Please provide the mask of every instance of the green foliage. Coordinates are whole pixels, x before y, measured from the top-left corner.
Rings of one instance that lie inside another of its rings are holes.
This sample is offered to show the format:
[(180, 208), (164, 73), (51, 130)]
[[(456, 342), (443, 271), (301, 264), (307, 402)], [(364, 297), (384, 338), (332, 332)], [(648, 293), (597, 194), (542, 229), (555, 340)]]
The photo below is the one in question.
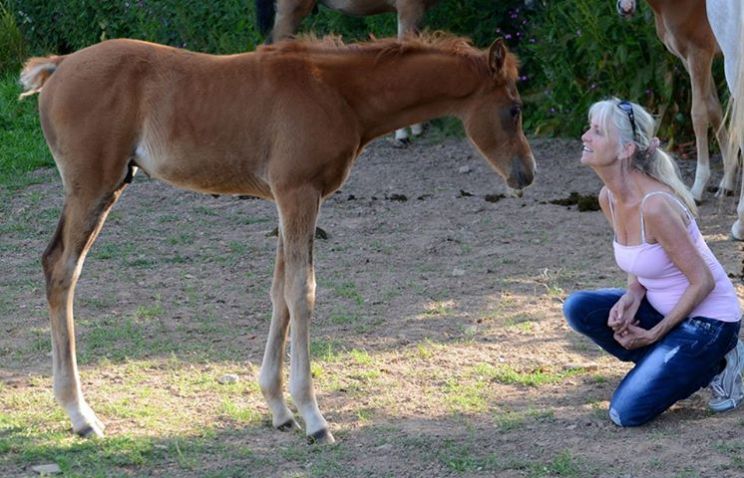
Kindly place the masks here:
[(11, 8), (6, 1), (0, 0), (0, 74), (11, 71), (17, 70), (26, 56), (26, 47), (25, 42), (16, 22), (15, 16)]
[(19, 102), (18, 98), (21, 91), (16, 70), (12, 75), (0, 76), (0, 189), (4, 188), (15, 189), (24, 186), (33, 181), (26, 173), (43, 166), (53, 166), (53, 160), (48, 150), (42, 134), (36, 109), (36, 99), (30, 98)]
[(216, 0), (208, 2), (181, 0), (128, 0), (101, 2), (97, 0), (59, 0), (52, 2), (45, 0), (15, 0), (15, 7), (21, 30), (36, 52), (68, 53), (105, 39), (125, 37), (145, 40), (212, 53), (232, 53), (254, 49), (260, 40), (254, 28), (253, 0)]
[(538, 16), (529, 34), (530, 40), (522, 43), (522, 55), (529, 80), (522, 88), (528, 108), (525, 114), (525, 128), (540, 134), (578, 136), (587, 124), (586, 114), (591, 103), (614, 95), (640, 103), (660, 117), (662, 126), (660, 136), (676, 142), (690, 137), (689, 102), (689, 79), (680, 61), (667, 52), (657, 37), (653, 25), (653, 12), (641, 1), (641, 12), (633, 19), (621, 19), (615, 11), (615, 2), (608, 0), (553, 0)]

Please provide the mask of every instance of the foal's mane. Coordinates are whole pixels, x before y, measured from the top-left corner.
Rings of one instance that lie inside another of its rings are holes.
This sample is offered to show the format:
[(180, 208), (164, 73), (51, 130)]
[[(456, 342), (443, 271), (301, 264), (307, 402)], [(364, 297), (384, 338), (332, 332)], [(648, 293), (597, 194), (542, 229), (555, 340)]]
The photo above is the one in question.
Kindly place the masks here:
[[(308, 54), (319, 53), (343, 54), (348, 53), (365, 53), (376, 56), (376, 62), (382, 62), (400, 57), (404, 55), (408, 55), (437, 52), (446, 54), (463, 59), (478, 72), (485, 75), (490, 74), (487, 54), (474, 46), (469, 38), (456, 36), (446, 32), (427, 32), (417, 35), (408, 35), (401, 41), (396, 38), (372, 39), (368, 41), (346, 44), (340, 36), (331, 35), (320, 38), (312, 34), (301, 35), (294, 39), (284, 40), (276, 44), (259, 47), (259, 52), (296, 53)], [(506, 79), (514, 81), (518, 78), (518, 58), (508, 51), (505, 61)]]

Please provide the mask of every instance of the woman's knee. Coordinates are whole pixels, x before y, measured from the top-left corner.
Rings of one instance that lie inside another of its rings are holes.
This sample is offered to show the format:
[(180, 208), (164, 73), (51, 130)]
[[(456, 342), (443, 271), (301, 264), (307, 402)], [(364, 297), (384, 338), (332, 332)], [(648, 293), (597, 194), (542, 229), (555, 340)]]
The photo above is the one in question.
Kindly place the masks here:
[(589, 305), (593, 299), (591, 291), (577, 291), (569, 295), (564, 302), (563, 307), (563, 313), (570, 327), (577, 331), (581, 332), (584, 329), (585, 321), (590, 311)]
[(643, 425), (655, 418), (659, 414), (650, 414), (636, 408), (631, 408), (626, 405), (613, 402), (610, 403), (609, 414), (609, 418), (616, 425), (622, 427), (635, 427)]

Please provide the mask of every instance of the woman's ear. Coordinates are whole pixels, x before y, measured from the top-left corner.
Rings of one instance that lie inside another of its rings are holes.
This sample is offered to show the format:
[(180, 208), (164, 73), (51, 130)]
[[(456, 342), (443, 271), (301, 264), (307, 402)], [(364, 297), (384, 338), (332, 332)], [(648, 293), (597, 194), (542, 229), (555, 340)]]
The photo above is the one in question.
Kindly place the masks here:
[(636, 151), (637, 147), (637, 146), (634, 142), (630, 142), (622, 146), (619, 158), (621, 159), (632, 158)]

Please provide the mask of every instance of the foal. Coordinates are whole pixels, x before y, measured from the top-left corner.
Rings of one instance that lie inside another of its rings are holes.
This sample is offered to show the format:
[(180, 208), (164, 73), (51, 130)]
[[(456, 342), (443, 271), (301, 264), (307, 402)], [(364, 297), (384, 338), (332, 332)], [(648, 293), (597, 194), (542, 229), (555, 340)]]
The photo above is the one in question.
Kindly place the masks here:
[[(725, 130), (720, 128), (722, 121), (722, 108), (716, 90), (711, 70), (714, 57), (720, 51), (707, 17), (705, 0), (647, 0), (654, 13), (656, 31), (659, 38), (669, 51), (681, 60), (689, 74), (692, 88), (692, 99), (691, 116), (696, 139), (697, 161), (696, 175), (691, 191), (696, 201), (701, 201), (710, 173), (708, 139), (708, 126), (712, 125), (717, 137), (720, 148), (723, 153), (724, 175), (719, 187), (719, 193), (730, 193), (735, 189), (736, 177), (736, 158), (728, 155), (728, 138)], [(617, 0), (617, 10), (623, 16), (629, 16), (634, 14), (637, 8), (636, 0)]]
[[(398, 25), (398, 37), (401, 41), (406, 35), (417, 32), (426, 11), (436, 4), (439, 0), (255, 0), (256, 10), (259, 30), (267, 37), (267, 43), (288, 38), (295, 34), (303, 19), (309, 15), (318, 2), (331, 9), (353, 16), (368, 16), (383, 13), (393, 12), (397, 13)], [(395, 135), (396, 144), (402, 146), (409, 142), (407, 131), (405, 127), (396, 130)], [(411, 125), (412, 135), (417, 136), (423, 133), (423, 126), (419, 123)]]
[(83, 262), (108, 213), (138, 169), (175, 186), (204, 193), (253, 195), (277, 202), (279, 233), (271, 295), (273, 311), (259, 382), (273, 416), (273, 425), (281, 430), (298, 426), (283, 396), (282, 371), (286, 337), (291, 334), (291, 358), (289, 390), (311, 441), (333, 442), (333, 436), (317, 405), (310, 371), (309, 326), (315, 299), (313, 236), (320, 203), (343, 184), (356, 157), (370, 140), (404, 125), (444, 115), (460, 117), (469, 138), (510, 187), (520, 189), (531, 184), (536, 164), (522, 130), (520, 100), (516, 87), (517, 62), (499, 39), (486, 51), (476, 50), (462, 38), (435, 36), (404, 41), (384, 40), (347, 46), (335, 40), (283, 42), (252, 53), (217, 57), (134, 40), (109, 40), (69, 55), (29, 59), (20, 77), (27, 95), (40, 91), (39, 106), (42, 128), (64, 184), (64, 203), (57, 229), (42, 258), (51, 322), (55, 397), (71, 418), (74, 433), (102, 436), (103, 426), (83, 397), (76, 361), (72, 298)]

